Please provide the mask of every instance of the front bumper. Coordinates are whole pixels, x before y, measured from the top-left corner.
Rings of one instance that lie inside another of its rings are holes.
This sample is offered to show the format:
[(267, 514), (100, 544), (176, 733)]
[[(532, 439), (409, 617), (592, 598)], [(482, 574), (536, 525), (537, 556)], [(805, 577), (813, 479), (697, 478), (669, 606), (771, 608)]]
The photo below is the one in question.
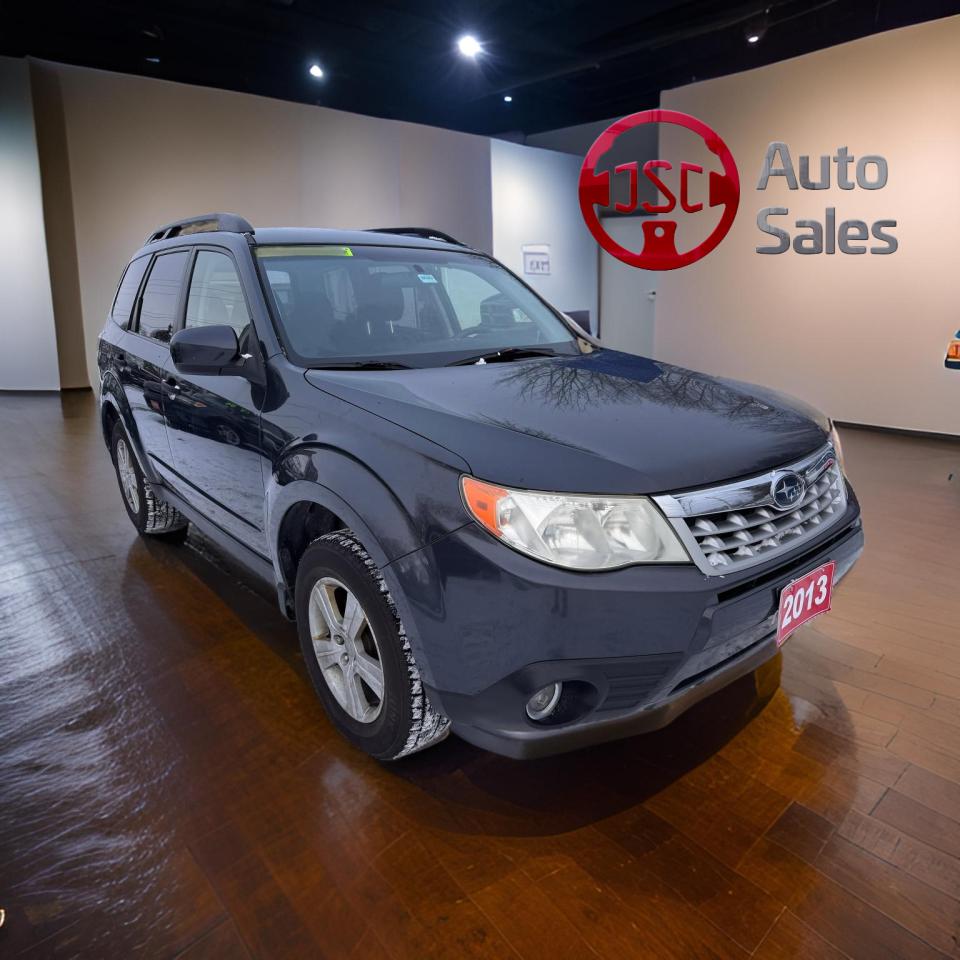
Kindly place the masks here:
[[(846, 514), (819, 537), (775, 561), (728, 577), (708, 577), (691, 565), (636, 567), (599, 574), (576, 573), (547, 566), (506, 548), (472, 524), (390, 565), (413, 615), (411, 636), (431, 701), (450, 718), (454, 732), (471, 743), (506, 756), (531, 759), (660, 728), (700, 700), (760, 666), (776, 654), (776, 616), (780, 592), (786, 584), (826, 561), (835, 560), (837, 581), (850, 570), (863, 548), (863, 535), (856, 498), (850, 490)], [(526, 716), (524, 705), (533, 692), (553, 681), (564, 681), (565, 699), (551, 723), (535, 723)]]

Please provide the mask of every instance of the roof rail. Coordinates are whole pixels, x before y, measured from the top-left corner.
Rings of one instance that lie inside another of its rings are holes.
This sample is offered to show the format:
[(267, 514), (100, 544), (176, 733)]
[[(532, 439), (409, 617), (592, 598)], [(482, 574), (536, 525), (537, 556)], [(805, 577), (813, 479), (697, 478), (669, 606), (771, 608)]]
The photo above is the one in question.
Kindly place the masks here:
[(460, 246), (467, 246), (462, 242), (442, 231), (426, 227), (387, 227), (385, 228), (371, 228), (365, 232), (374, 232), (398, 235), (406, 235), (426, 239), (430, 239)]
[(167, 224), (150, 234), (144, 243), (149, 243), (178, 236), (204, 232), (230, 232), (254, 235), (254, 228), (247, 220), (238, 215), (230, 213), (211, 213), (177, 221)]

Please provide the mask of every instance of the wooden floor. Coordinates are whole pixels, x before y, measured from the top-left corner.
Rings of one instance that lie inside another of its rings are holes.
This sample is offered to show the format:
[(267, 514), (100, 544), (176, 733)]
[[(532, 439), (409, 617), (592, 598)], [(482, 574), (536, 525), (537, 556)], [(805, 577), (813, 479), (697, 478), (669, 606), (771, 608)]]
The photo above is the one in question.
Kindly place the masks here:
[(578, 958), (960, 958), (960, 483), (946, 479), (960, 464), (960, 445), (849, 430), (844, 435), (850, 474), (863, 503), (869, 543), (861, 563), (842, 585), (832, 613), (794, 636), (776, 662), (695, 708), (666, 731), (563, 757), (524, 764), (497, 758), (451, 738), (439, 748), (387, 767), (354, 752), (333, 733), (308, 685), (291, 624), (198, 540), (181, 549), (135, 538), (122, 507), (89, 395), (0, 398), (0, 906), (6, 909), (0, 956), (112, 958)]

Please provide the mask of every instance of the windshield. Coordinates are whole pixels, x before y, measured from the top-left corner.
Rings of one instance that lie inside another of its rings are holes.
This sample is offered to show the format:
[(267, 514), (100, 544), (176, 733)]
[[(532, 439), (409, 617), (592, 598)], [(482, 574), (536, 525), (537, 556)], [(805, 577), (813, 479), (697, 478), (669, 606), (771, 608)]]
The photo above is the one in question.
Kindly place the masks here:
[(524, 348), (567, 354), (578, 352), (574, 336), (556, 314), (506, 270), (479, 254), (396, 247), (311, 245), (259, 246), (255, 251), (272, 294), (285, 341), (298, 360), (310, 367), (352, 362), (383, 361), (408, 366), (440, 365), (501, 350)]

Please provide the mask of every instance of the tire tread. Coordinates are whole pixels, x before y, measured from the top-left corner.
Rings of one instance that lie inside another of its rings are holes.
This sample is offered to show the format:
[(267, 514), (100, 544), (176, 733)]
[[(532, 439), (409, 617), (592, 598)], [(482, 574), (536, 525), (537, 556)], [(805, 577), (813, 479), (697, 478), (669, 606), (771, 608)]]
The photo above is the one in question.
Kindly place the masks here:
[[(140, 533), (151, 536), (178, 540), (185, 536), (188, 521), (185, 516), (155, 493), (151, 485), (144, 476), (136, 457), (130, 438), (119, 418), (114, 425), (112, 434), (111, 455), (116, 465), (116, 448), (118, 439), (123, 439), (133, 459), (140, 482), (141, 492), (144, 507), (142, 527), (137, 524)], [(124, 496), (124, 504), (130, 514), (129, 506)]]

